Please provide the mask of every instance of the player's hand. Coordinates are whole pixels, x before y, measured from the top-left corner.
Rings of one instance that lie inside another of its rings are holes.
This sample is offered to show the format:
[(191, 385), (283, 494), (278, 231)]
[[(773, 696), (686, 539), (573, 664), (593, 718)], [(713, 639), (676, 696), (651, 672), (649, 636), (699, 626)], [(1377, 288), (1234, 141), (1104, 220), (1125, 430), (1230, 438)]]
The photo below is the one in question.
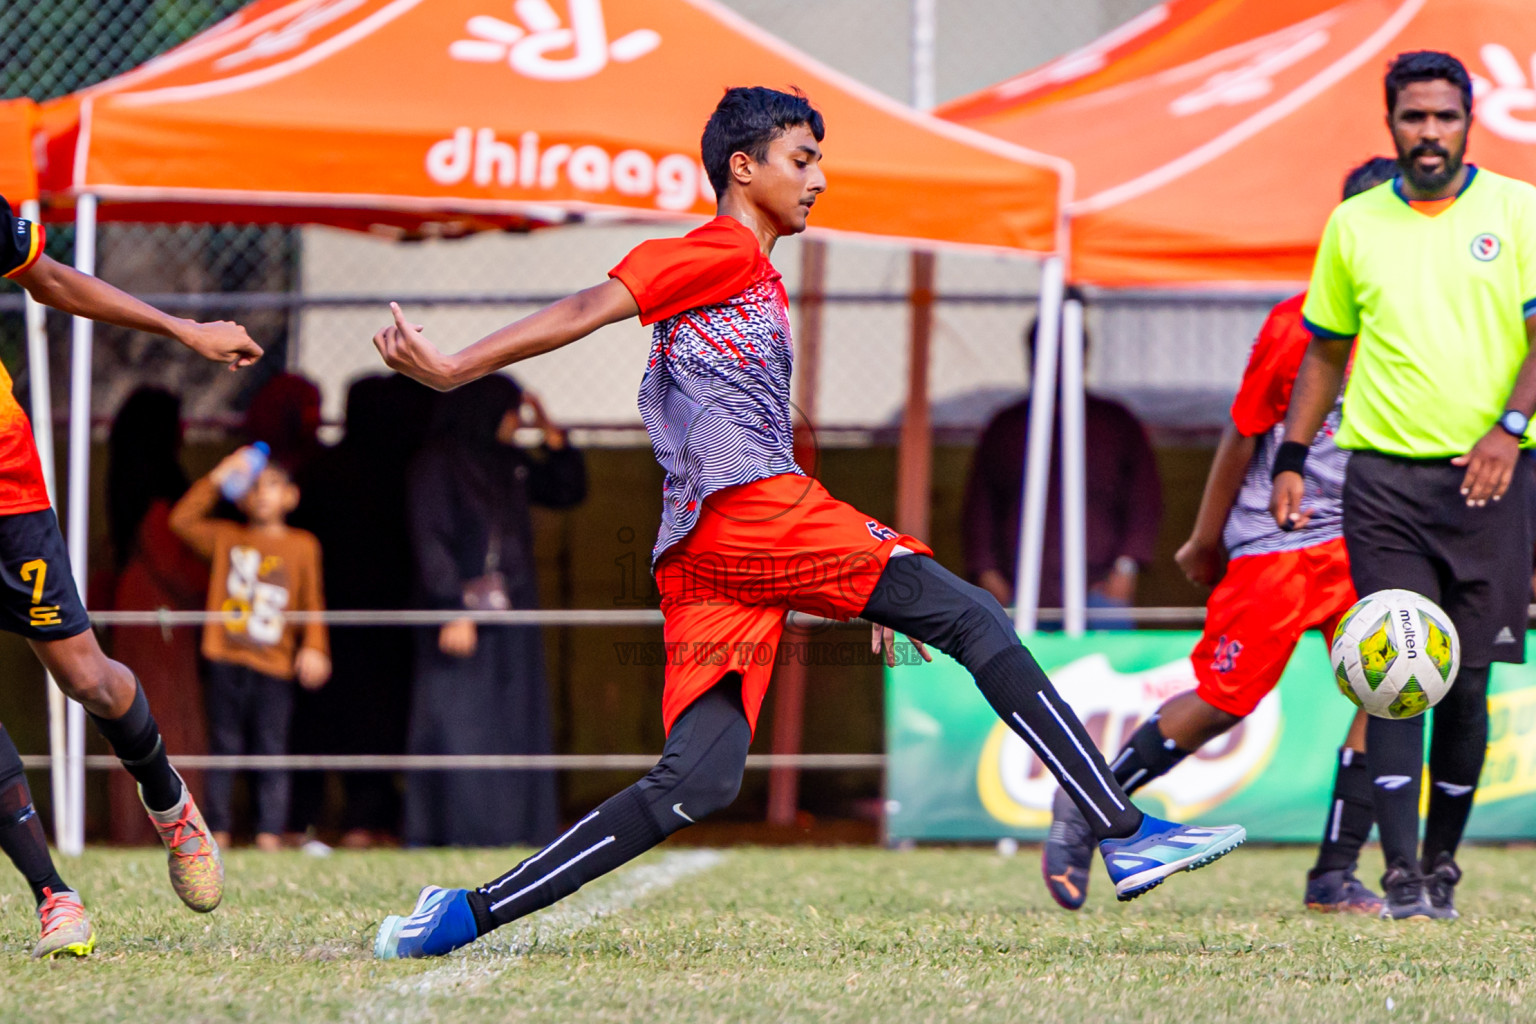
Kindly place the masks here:
[(440, 650), (451, 657), (462, 658), (472, 657), (477, 647), (477, 630), (475, 622), (470, 619), (461, 619), (444, 624), (440, 629), (439, 644)]
[(1291, 471), (1285, 471), (1274, 477), (1270, 510), (1279, 528), (1287, 532), (1305, 527), (1310, 519), (1310, 511), (1303, 509), (1304, 483), (1302, 475)]
[(1451, 459), (1453, 465), (1467, 467), (1460, 490), (1468, 506), (1484, 507), (1490, 500), (1498, 502), (1507, 490), (1519, 462), (1520, 452), (1518, 439), (1499, 426), (1494, 426), (1467, 454)]
[(420, 333), (425, 329), (423, 325), (408, 323), (397, 303), (390, 302), (394, 324), (377, 332), (372, 340), (383, 360), (391, 369), (439, 391), (450, 390), (457, 385), (453, 372), (453, 363)]
[(296, 676), (301, 686), (308, 690), (318, 689), (329, 680), (332, 669), (331, 660), (327, 654), (316, 649), (307, 647), (299, 650), (295, 656), (294, 667)]
[(233, 370), (253, 364), (263, 355), (263, 349), (250, 338), (244, 327), (231, 321), (204, 322), (186, 321), (185, 326), (177, 332), (177, 338), (190, 349), (206, 359), (227, 364)]
[(1223, 553), (1219, 541), (1214, 543), (1192, 536), (1179, 548), (1175, 555), (1176, 563), (1187, 578), (1193, 583), (1203, 586), (1214, 586), (1221, 576)]
[[(897, 660), (895, 645), (895, 631), (887, 627), (883, 627), (878, 624), (873, 624), (872, 641), (872, 652), (879, 655), (883, 650), (885, 655), (884, 660), (887, 667), (895, 667)], [(906, 638), (916, 649), (926, 662), (932, 662), (933, 658), (923, 643), (910, 637)]]

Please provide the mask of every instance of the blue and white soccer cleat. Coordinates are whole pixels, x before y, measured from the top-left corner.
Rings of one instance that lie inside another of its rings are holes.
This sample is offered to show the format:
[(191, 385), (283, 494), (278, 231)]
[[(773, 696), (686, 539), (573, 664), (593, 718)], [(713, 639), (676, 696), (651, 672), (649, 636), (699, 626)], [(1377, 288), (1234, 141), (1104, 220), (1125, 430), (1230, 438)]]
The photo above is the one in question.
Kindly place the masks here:
[(1246, 840), (1246, 830), (1240, 826), (1201, 827), (1182, 825), (1145, 815), (1143, 823), (1136, 833), (1124, 838), (1109, 838), (1101, 841), (1099, 847), (1119, 900), (1128, 901), (1146, 893), (1174, 874), (1203, 867), (1229, 853)]
[(406, 917), (392, 915), (386, 918), (380, 927), (374, 948), (375, 957), (383, 960), (443, 956), (474, 941), (478, 937), (475, 920), (467, 899), (469, 891), (462, 889), (446, 889), (429, 885), (422, 889), (411, 915)]

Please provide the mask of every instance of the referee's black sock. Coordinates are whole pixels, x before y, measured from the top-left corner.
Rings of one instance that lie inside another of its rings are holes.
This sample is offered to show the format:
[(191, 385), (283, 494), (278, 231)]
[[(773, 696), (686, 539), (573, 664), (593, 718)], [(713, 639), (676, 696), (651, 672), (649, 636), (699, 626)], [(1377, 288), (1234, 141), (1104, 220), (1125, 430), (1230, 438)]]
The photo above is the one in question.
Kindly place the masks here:
[(1454, 857), (1471, 811), (1486, 753), (1489, 729), (1486, 698), (1491, 668), (1462, 666), (1454, 684), (1433, 711), (1432, 734), (1429, 753), (1430, 787), (1422, 855), (1424, 869), (1431, 869), (1437, 856), (1443, 852)]
[(4, 727), (0, 725), (0, 847), (26, 879), (37, 903), (41, 905), (47, 888), (55, 893), (71, 891), (58, 874), (52, 861), (41, 822), (34, 808), (19, 754)]
[(1128, 795), (1133, 793), (1171, 770), (1191, 753), (1177, 747), (1174, 741), (1163, 736), (1159, 724), (1160, 716), (1155, 714), (1141, 725), (1110, 765), (1116, 779)]
[(1371, 716), (1368, 722), (1366, 743), (1372, 780), (1372, 800), (1384, 858), (1388, 868), (1401, 867), (1413, 874), (1418, 872), (1418, 852), (1419, 804), (1422, 782), (1423, 750), (1423, 719), (1392, 720)]
[(1368, 838), (1374, 819), (1372, 782), (1367, 755), (1345, 746), (1339, 750), (1334, 787), (1316, 863), (1309, 877), (1315, 877), (1329, 871), (1353, 869), (1358, 860), (1360, 850)]
[(175, 807), (182, 797), (184, 790), (183, 782), (171, 767), (156, 723), (151, 713), (141, 685), (135, 676), (135, 695), (129, 708), (120, 718), (108, 719), (91, 714), (92, 720), (124, 766), (140, 785), (146, 806), (153, 811), (165, 811)]

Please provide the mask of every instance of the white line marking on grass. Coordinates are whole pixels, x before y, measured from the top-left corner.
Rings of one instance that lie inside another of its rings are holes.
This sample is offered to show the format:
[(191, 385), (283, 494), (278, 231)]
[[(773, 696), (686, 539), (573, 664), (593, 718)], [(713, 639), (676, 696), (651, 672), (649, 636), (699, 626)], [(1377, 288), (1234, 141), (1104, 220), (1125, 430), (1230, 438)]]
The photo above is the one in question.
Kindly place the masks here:
[(638, 864), (524, 920), (491, 933), (430, 971), (391, 983), (352, 1009), (351, 1019), (373, 1022), (410, 1018), (411, 1007), (388, 998), (474, 994), (490, 986), (506, 968), (510, 958), (521, 956), (537, 946), (563, 939), (610, 915), (626, 910), (649, 896), (669, 888), (687, 878), (713, 868), (727, 859), (714, 849), (670, 852), (652, 862)]

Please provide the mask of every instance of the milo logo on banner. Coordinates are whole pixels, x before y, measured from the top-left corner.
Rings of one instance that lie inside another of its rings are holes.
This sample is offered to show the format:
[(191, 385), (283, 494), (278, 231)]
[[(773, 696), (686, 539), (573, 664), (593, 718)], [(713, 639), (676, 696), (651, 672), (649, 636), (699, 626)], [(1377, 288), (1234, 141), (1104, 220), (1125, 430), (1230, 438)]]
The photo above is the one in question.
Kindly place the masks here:
[[(1104, 653), (1094, 653), (1070, 662), (1049, 673), (1062, 697), (1073, 707), (1096, 744), (1110, 759), (1156, 709), (1173, 696), (1197, 686), (1193, 668), (1187, 657), (1141, 672), (1120, 673)], [(1281, 706), (1277, 693), (1270, 693), (1247, 719), (1185, 760), (1178, 768), (1137, 794), (1138, 801), (1151, 797), (1163, 802), (1166, 815), (1178, 819), (1198, 815), (1230, 798), (1253, 780), (1267, 766), (1280, 740)], [(1056, 780), (1022, 739), (1000, 721), (988, 734), (979, 761), (976, 783), (978, 796), (986, 811), (1000, 823), (1015, 828), (1037, 829), (1049, 827)]]

